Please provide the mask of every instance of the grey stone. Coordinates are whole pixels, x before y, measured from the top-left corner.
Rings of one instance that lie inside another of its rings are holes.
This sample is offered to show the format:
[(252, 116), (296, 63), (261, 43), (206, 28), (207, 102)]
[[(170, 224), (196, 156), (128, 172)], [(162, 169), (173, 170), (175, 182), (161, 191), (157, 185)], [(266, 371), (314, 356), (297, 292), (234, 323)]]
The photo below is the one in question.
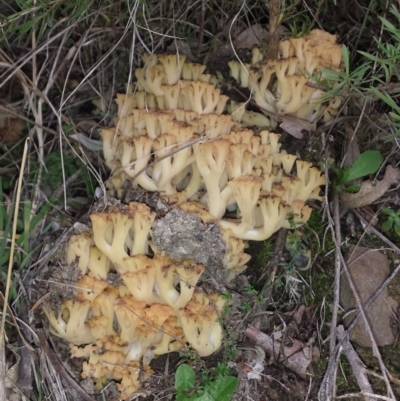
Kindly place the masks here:
[(226, 251), (226, 247), (222, 240), (220, 231), (217, 225), (213, 223), (203, 224), (196, 214), (188, 214), (183, 212), (178, 209), (174, 209), (167, 213), (165, 217), (160, 219), (154, 224), (152, 232), (152, 241), (159, 251), (164, 252), (173, 259), (181, 260), (184, 259), (192, 259), (215, 271), (217, 268), (222, 266), (222, 260)]

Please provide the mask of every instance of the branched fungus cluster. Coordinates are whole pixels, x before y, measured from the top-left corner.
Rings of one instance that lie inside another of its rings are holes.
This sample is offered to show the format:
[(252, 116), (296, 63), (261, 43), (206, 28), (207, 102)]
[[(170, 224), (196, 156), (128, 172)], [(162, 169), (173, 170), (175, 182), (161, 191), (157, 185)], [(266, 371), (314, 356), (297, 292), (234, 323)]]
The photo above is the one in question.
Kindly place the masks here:
[[(244, 270), (250, 257), (244, 251), (247, 240), (265, 240), (282, 227), (297, 227), (308, 220), (312, 209), (305, 203), (310, 199), (320, 200), (320, 187), (325, 184), (325, 178), (316, 167), (280, 150), (279, 135), (265, 130), (258, 133), (244, 128), (226, 112), (227, 97), (211, 83), (212, 77), (205, 73), (205, 66), (186, 61), (183, 55), (144, 55), (144, 67), (136, 70), (137, 85), (135, 92), (117, 95), (118, 115), (115, 119), (115, 127), (101, 130), (105, 160), (112, 173), (107, 183), (109, 189), (120, 196), (128, 179), (132, 187), (159, 193), (166, 201), (185, 212), (197, 214), (202, 222), (218, 224), (227, 250), (222, 262), (230, 280)], [(219, 320), (224, 303), (219, 293), (206, 294), (195, 288), (206, 267), (191, 260), (176, 261), (161, 253), (148, 241), (155, 215), (145, 204), (133, 202), (128, 205), (120, 204), (109, 206), (103, 211), (91, 214), (92, 231), (72, 236), (66, 248), (66, 264), (75, 264), (81, 273), (74, 298), (62, 301), (59, 314), (49, 307), (44, 308), (54, 334), (70, 342), (72, 356), (84, 358), (82, 378), (94, 378), (97, 384), (103, 384), (108, 380), (116, 380), (122, 398), (127, 398), (140, 387), (139, 375), (150, 372), (149, 363), (153, 356), (183, 349), (187, 343), (201, 356), (208, 356), (222, 345), (222, 330)], [(300, 58), (302, 46), (297, 38), (281, 44), (286, 56), (285, 67), (274, 66), (278, 79), (287, 71), (295, 74), (311, 63), (315, 69), (317, 62), (303, 49), (304, 57)], [(293, 78), (278, 86), (275, 106), (287, 111), (294, 98), (293, 90), (298, 91), (302, 108), (311, 102), (312, 92), (305, 87), (306, 78), (302, 75), (293, 75), (300, 83), (292, 84)], [(272, 69), (261, 67), (261, 60), (260, 70), (252, 70), (252, 80), (260, 85), (257, 95), (264, 99)], [(109, 276), (111, 272), (122, 280), (119, 284), (110, 284)], [(306, 100), (296, 88), (300, 86), (310, 94)], [(266, 78), (254, 75), (263, 69)], [(336, 66), (340, 61), (340, 56), (335, 58)], [(149, 257), (149, 243), (153, 249)], [(324, 54), (318, 60), (325, 60)]]
[(341, 102), (341, 97), (336, 97), (328, 102), (322, 102), (323, 91), (314, 86), (325, 78), (322, 69), (341, 70), (341, 58), (342, 50), (340, 45), (336, 44), (336, 35), (332, 35), (321, 30), (315, 29), (305, 36), (300, 38), (291, 38), (281, 41), (279, 47), (279, 60), (266, 60), (258, 47), (253, 49), (253, 55), (251, 64), (244, 64), (237, 61), (229, 62), (231, 75), (241, 86), (252, 90), (254, 100), (260, 108), (269, 112), (282, 115), (290, 115), (313, 122), (322, 117), (326, 122), (337, 115)]
[[(186, 62), (184, 56), (172, 55), (145, 55), (145, 67), (135, 71), (138, 90), (134, 93), (117, 95), (118, 113), (114, 128), (103, 129), (101, 133), (103, 139), (106, 162), (112, 171), (112, 177), (108, 181), (108, 187), (121, 195), (123, 183), (130, 179), (133, 187), (140, 187), (148, 191), (157, 191), (167, 200), (176, 204), (185, 212), (198, 214), (204, 222), (217, 222), (222, 231), (228, 247), (225, 267), (232, 270), (231, 278), (244, 269), (249, 256), (242, 252), (244, 248), (243, 240), (265, 240), (282, 227), (298, 226), (308, 220), (311, 210), (306, 204), (307, 199), (320, 199), (320, 186), (325, 184), (325, 178), (312, 164), (280, 150), (279, 135), (264, 129), (257, 134), (252, 129), (245, 129), (228, 114), (224, 114), (227, 98), (210, 81), (210, 75), (204, 74), (205, 66)], [(236, 211), (236, 218), (225, 218), (227, 209)]]
[[(156, 252), (151, 259), (148, 255), (148, 237), (155, 215), (145, 204), (132, 202), (128, 205), (109, 206), (105, 211), (91, 214), (92, 233), (86, 232), (72, 236), (68, 242), (65, 262), (70, 265), (76, 262), (82, 276), (77, 282), (75, 297), (62, 302), (58, 315), (49, 307), (43, 307), (50, 322), (52, 333), (67, 340), (73, 357), (84, 357), (82, 378), (94, 378), (99, 385), (109, 380), (121, 381), (117, 385), (123, 399), (128, 397), (140, 387), (139, 372), (150, 373), (149, 363), (154, 356), (184, 349), (187, 342), (201, 356), (208, 356), (220, 347), (222, 342), (222, 330), (219, 320), (224, 302), (218, 293), (205, 294), (195, 287), (205, 267), (190, 260), (176, 261)], [(123, 279), (121, 285), (110, 285), (107, 280), (111, 268)]]

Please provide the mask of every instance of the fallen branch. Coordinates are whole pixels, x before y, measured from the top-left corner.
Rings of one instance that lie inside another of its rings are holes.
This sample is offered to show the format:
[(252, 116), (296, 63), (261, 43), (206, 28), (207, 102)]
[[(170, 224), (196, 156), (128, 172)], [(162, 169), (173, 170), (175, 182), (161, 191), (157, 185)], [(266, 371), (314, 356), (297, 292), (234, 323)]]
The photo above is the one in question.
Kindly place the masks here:
[[(345, 332), (344, 327), (341, 325), (336, 328), (336, 335), (339, 341), (341, 342), (343, 351), (350, 365), (355, 378), (360, 389), (364, 393), (373, 394), (372, 388), (367, 376), (365, 366), (351, 344), (349, 340), (348, 333)], [(377, 399), (374, 397), (365, 396), (365, 401), (374, 401)]]
[(244, 334), (262, 348), (270, 355), (274, 356), (276, 362), (281, 363), (286, 367), (291, 370), (299, 376), (304, 379), (307, 377), (307, 369), (311, 362), (311, 352), (310, 347), (304, 347), (303, 343), (297, 340), (293, 340), (293, 344), (291, 347), (285, 346), (281, 343), (273, 339), (268, 335), (262, 332), (251, 325), (249, 325), (244, 332)]

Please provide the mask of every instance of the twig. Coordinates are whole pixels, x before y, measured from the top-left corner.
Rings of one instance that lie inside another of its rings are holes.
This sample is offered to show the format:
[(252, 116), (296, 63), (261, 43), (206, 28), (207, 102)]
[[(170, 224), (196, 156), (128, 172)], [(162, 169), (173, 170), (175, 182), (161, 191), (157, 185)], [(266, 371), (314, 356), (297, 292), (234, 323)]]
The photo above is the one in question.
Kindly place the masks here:
[[(0, 344), (0, 394), (3, 394), (5, 400), (6, 392), (6, 380), (7, 372), (5, 358), (5, 342), (1, 341)], [(5, 311), (2, 315), (6, 315)]]
[(271, 298), (274, 280), (279, 266), (286, 243), (287, 233), (288, 235), (288, 229), (283, 228), (279, 230), (276, 240), (273, 256), (268, 266), (265, 270), (260, 279), (260, 280), (266, 275), (269, 277), (258, 295), (265, 300), (262, 304), (256, 304), (252, 314), (254, 318), (252, 322), (253, 326), (259, 329), (261, 324), (261, 316), (266, 309), (268, 304), (269, 299)]
[[(333, 353), (331, 353), (329, 363), (319, 390), (318, 397), (318, 401), (326, 401), (332, 399), (336, 387), (335, 382), (337, 363), (337, 361), (340, 355), (343, 339), (335, 346)], [(371, 303), (375, 301), (380, 294), (397, 275), (400, 271), (400, 263), (396, 268), (391, 274), (380, 286), (374, 294), (362, 305), (363, 309), (368, 309)], [(346, 333), (350, 333), (353, 328), (361, 317), (361, 313), (357, 313), (353, 321), (346, 331)]]
[[(369, 320), (366, 314), (365, 307), (363, 306), (353, 280), (349, 273), (347, 266), (342, 254), (340, 246), (340, 218), (338, 212), (338, 205), (334, 205), (334, 219), (327, 207), (327, 213), (330, 226), (334, 240), (336, 249), (335, 280), (335, 303), (338, 296), (339, 287), (336, 281), (341, 279), (337, 276), (340, 271), (340, 264), (343, 268), (356, 302), (359, 313), (365, 323), (365, 326), (371, 341), (374, 354), (377, 358), (380, 366), (389, 395), (395, 400), (395, 397), (381, 356), (374, 337)], [(330, 343), (331, 347), (330, 360), (322, 382), (318, 396), (319, 401), (326, 401), (332, 399), (335, 393), (335, 383), (332, 379), (332, 375), (336, 375), (337, 362), (340, 352), (341, 342), (335, 346), (336, 338), (332, 338), (333, 332), (333, 328), (331, 328), (331, 334)], [(337, 322), (337, 315), (333, 313), (332, 320), (332, 326), (335, 327)], [(350, 328), (354, 327), (355, 322), (354, 320)], [(339, 230), (339, 234), (335, 231)]]
[(274, 340), (269, 336), (251, 325), (249, 325), (244, 332), (244, 334), (265, 350), (268, 354), (276, 356), (276, 362), (282, 362), (286, 367), (294, 372), (304, 379), (307, 377), (307, 368), (311, 362), (311, 352), (310, 347), (303, 347), (301, 341), (294, 342), (292, 347), (283, 346), (278, 341)]
[[(336, 335), (338, 339), (341, 343), (345, 354), (350, 364), (351, 368), (356, 380), (359, 387), (362, 392), (372, 394), (373, 392), (371, 385), (366, 374), (366, 370), (365, 366), (354, 349), (350, 342), (348, 337), (348, 333), (345, 332), (344, 327), (341, 325), (336, 328)], [(366, 396), (364, 401), (374, 401), (377, 399), (373, 397)]]
[(20, 169), (19, 176), (17, 184), (17, 191), (15, 201), (13, 221), (11, 243), (10, 254), (8, 264), (8, 268), (6, 286), (4, 298), (4, 304), (0, 330), (0, 346), (1, 348), (4, 340), (4, 332), (6, 316), (7, 316), (8, 300), (10, 289), (11, 283), (12, 269), (14, 262), (14, 257), (16, 238), (17, 225), (18, 219), (20, 198), (21, 198), (22, 185), (26, 161), (27, 157), (28, 145), (29, 138), (27, 138), (25, 143)]
[[(400, 263), (395, 269), (385, 280), (378, 288), (373, 295), (371, 295), (369, 299), (362, 305), (363, 310), (367, 310), (370, 305), (379, 297), (383, 290), (387, 288), (387, 287), (390, 283), (397, 275), (400, 271)], [(351, 331), (361, 317), (360, 311), (359, 313), (358, 311), (354, 319), (350, 325), (347, 330), (347, 332), (351, 332)]]
[(51, 364), (53, 365), (54, 369), (61, 377), (66, 382), (67, 388), (69, 387), (73, 390), (79, 395), (82, 400), (87, 401), (95, 401), (95, 399), (93, 398), (83, 390), (67, 372), (62, 364), (58, 359), (56, 355), (49, 345), (45, 335), (43, 329), (39, 329), (37, 333), (40, 343), (41, 348), (45, 354)]
[(330, 401), (335, 398), (336, 384), (336, 380), (338, 361), (340, 357), (341, 351), (341, 343), (338, 343), (330, 354), (329, 362), (322, 381), (319, 388), (318, 395), (318, 401)]
[(197, 57), (200, 57), (201, 52), (201, 48), (204, 36), (204, 28), (205, 18), (206, 6), (206, 2), (205, 0), (201, 0), (201, 11), (199, 14), (200, 18), (199, 29), (198, 46), (197, 51)]
[(362, 303), (353, 279), (350, 274), (346, 263), (340, 250), (339, 254), (342, 265), (344, 269), (345, 274), (357, 304), (357, 308), (363, 320), (368, 334), (372, 344), (372, 348), (374, 355), (378, 360), (379, 365), (382, 372), (384, 381), (387, 387), (387, 391), (394, 401), (396, 399), (388, 377), (386, 368), (379, 350), (374, 337), (369, 320), (364, 307)]
[(378, 400), (388, 401), (392, 401), (392, 398), (376, 394), (375, 394), (363, 392), (359, 393), (349, 393), (344, 395), (338, 396), (334, 399), (336, 400), (351, 399), (356, 397), (359, 398), (368, 399), (364, 397), (373, 397), (373, 399)]
[(364, 218), (356, 209), (352, 209), (353, 213), (365, 224), (365, 226), (384, 242), (392, 248), (395, 253), (400, 254), (400, 248), (398, 247), (393, 243), (385, 236), (378, 230), (374, 227), (367, 221)]
[(33, 338), (33, 333), (28, 323), (29, 321), (29, 296), (24, 283), (30, 283), (32, 279), (32, 273), (28, 272), (25, 277), (25, 281), (20, 277), (19, 273), (15, 273), (19, 283), (21, 296), (20, 297), (20, 308), (19, 319), (25, 323), (21, 325), (21, 329), (17, 326), (19, 334), (18, 342), (20, 361), (18, 365), (18, 376), (17, 385), (28, 398), (31, 398), (32, 388), (32, 363), (33, 357), (32, 352), (34, 351), (28, 342), (32, 342)]
[(288, 233), (288, 229), (282, 228), (278, 232), (274, 249), (274, 254), (269, 267), (263, 275), (268, 273), (268, 277), (267, 281), (264, 285), (260, 293), (267, 302), (270, 299), (272, 292), (273, 285), (278, 268), (282, 257), (283, 251), (285, 247)]
[(335, 238), (335, 267), (334, 290), (334, 298), (332, 314), (332, 318), (330, 332), (330, 352), (332, 353), (335, 347), (336, 340), (336, 336), (335, 332), (337, 324), (337, 317), (339, 309), (339, 305), (340, 277), (341, 263), (340, 258), (341, 248), (341, 238), (340, 221), (339, 202), (338, 193), (336, 187), (336, 179), (333, 182), (334, 193), (333, 194), (333, 202), (334, 214), (333, 218), (334, 222), (334, 231), (332, 234)]
[(267, 60), (274, 60), (278, 58), (279, 50), (279, 43), (280, 39), (279, 30), (279, 24), (281, 4), (281, 0), (270, 0), (269, 5), (269, 32), (268, 47), (266, 56)]

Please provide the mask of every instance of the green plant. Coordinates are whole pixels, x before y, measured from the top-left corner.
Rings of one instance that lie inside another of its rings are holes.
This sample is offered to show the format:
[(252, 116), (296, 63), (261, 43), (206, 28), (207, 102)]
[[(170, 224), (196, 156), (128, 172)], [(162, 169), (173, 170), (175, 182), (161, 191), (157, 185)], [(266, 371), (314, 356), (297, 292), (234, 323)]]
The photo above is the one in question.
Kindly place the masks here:
[(297, 263), (295, 263), (296, 258), (299, 258), (300, 255), (304, 255), (307, 252), (308, 248), (304, 243), (302, 240), (300, 233), (298, 230), (292, 230), (294, 231), (289, 231), (287, 236), (286, 243), (286, 249), (288, 250), (290, 257), (290, 262), (292, 265)]
[(248, 301), (244, 301), (241, 305), (241, 307), (240, 307), (243, 313), (246, 313), (251, 310), (252, 306), (252, 303)]
[(224, 344), (227, 359), (231, 361), (233, 361), (235, 358), (239, 353), (238, 349), (237, 348), (237, 335), (236, 333), (229, 335), (229, 338), (226, 338)]
[(268, 240), (264, 241), (260, 244), (260, 248), (257, 252), (255, 256), (255, 261), (257, 266), (263, 267), (271, 258), (273, 254), (273, 246), (272, 242), (269, 238)]
[(227, 371), (227, 367), (225, 364), (222, 369), (222, 364), (214, 370), (215, 376), (203, 375), (203, 381), (196, 384), (196, 378), (195, 371), (188, 364), (181, 364), (178, 368), (175, 374), (175, 388), (177, 392), (176, 399), (178, 401), (229, 401), (237, 387), (238, 383), (238, 379), (232, 376), (226, 375)]
[[(60, 150), (55, 150), (47, 155), (45, 159), (45, 164), (49, 168), (43, 171), (42, 178), (41, 177), (42, 184), (54, 191), (63, 183), (63, 179), (66, 179), (72, 176), (77, 170), (81, 170), (80, 181), (85, 187), (85, 192), (89, 195), (93, 195), (95, 187), (98, 185), (96, 180), (92, 174), (90, 174), (83, 164), (73, 153), (67, 152), (63, 152), (63, 164), (61, 161), (61, 154)], [(36, 177), (39, 169), (38, 165), (32, 165), (32, 178)], [(67, 189), (67, 192), (72, 192)]]
[(249, 295), (257, 295), (258, 293), (258, 292), (254, 287), (253, 285), (249, 284), (245, 287), (245, 292)]
[[(55, 199), (52, 198), (32, 217), (31, 201), (25, 200), (23, 204), (23, 210), (17, 223), (17, 236), (16, 243), (17, 251), (14, 257), (15, 264), (20, 270), (26, 267), (32, 255), (37, 248), (31, 249), (30, 238), (31, 233), (50, 209)], [(2, 181), (0, 177), (0, 278), (4, 279), (7, 274), (7, 266), (10, 255), (11, 230), (15, 204), (15, 199), (14, 197), (6, 209), (6, 205), (2, 187)], [(15, 298), (16, 294), (15, 289), (11, 290), (11, 298)], [(41, 231), (44, 232), (50, 228), (50, 224)]]
[(350, 64), (350, 56), (348, 48), (344, 45), (342, 47), (342, 56), (344, 68), (343, 70), (338, 70), (322, 69), (312, 75), (313, 80), (327, 90), (323, 98), (324, 101), (328, 101), (336, 96), (342, 96), (348, 93), (356, 93), (364, 97), (361, 83), (365, 82), (366, 73), (371, 69), (370, 63), (364, 63), (351, 71)]
[[(380, 83), (384, 85), (389, 83), (394, 76), (397, 80), (399, 78), (399, 74), (397, 66), (400, 59), (400, 30), (388, 20), (382, 17), (378, 17), (381, 21), (384, 30), (389, 34), (390, 38), (387, 42), (383, 43), (380, 39), (374, 37), (375, 44), (377, 45), (377, 53), (373, 55), (363, 51), (359, 51), (363, 56), (377, 64), (382, 72), (375, 77), (375, 78), (379, 79)], [(398, 23), (400, 22), (400, 14), (393, 4), (390, 9), (390, 13), (396, 18)], [(382, 73), (383, 73), (383, 77), (381, 78)]]
[(373, 173), (377, 172), (381, 165), (383, 161), (383, 157), (381, 153), (377, 150), (367, 150), (359, 155), (352, 165), (349, 167), (334, 170), (338, 178), (337, 183), (339, 190), (345, 190), (348, 192), (358, 192), (361, 187), (358, 185), (353, 185), (345, 187), (344, 185), (356, 179), (361, 178)]
[(400, 235), (400, 209), (398, 209), (395, 213), (392, 209), (385, 207), (382, 208), (382, 213), (386, 215), (387, 217), (385, 221), (383, 222), (382, 226), (382, 230), (386, 232), (386, 231), (390, 231), (393, 227), (395, 232), (399, 237)]

